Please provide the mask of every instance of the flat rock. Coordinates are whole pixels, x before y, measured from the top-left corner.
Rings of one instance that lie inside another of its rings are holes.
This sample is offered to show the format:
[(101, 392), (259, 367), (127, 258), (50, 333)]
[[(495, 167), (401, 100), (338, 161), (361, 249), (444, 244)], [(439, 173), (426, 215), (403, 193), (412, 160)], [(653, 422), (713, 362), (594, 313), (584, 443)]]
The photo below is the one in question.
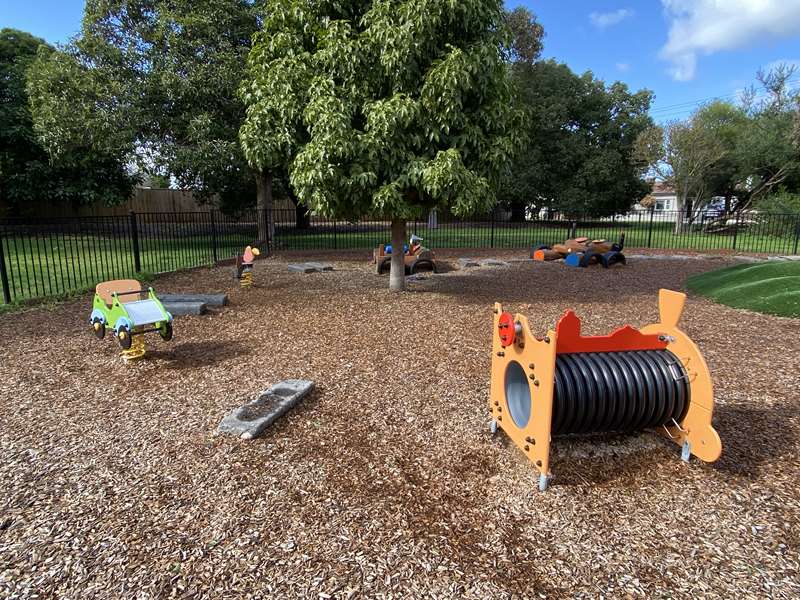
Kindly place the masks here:
[(220, 294), (162, 294), (158, 297), (164, 304), (169, 303), (174, 303), (197, 302), (205, 304), (212, 307), (219, 307), (227, 305), (229, 300), (227, 294), (222, 293)]
[(207, 304), (203, 302), (170, 302), (162, 300), (162, 304), (167, 311), (173, 316), (200, 315), (205, 314), (207, 310)]
[(315, 269), (320, 272), (333, 271), (334, 267), (331, 265), (326, 263), (312, 262), (307, 262), (306, 265)]
[(487, 266), (498, 267), (509, 266), (508, 262), (497, 259), (487, 258), (480, 261), (480, 266)]
[(459, 258), (458, 260), (459, 268), (462, 269), (468, 268), (479, 267), (480, 263), (477, 259), (469, 258)]
[(297, 404), (314, 389), (314, 382), (307, 380), (285, 380), (260, 393), (255, 400), (236, 409), (223, 418), (217, 429), (219, 433), (234, 435), (242, 439), (248, 440), (258, 438), (273, 423)]
[(318, 271), (313, 267), (311, 267), (304, 263), (300, 264), (289, 264), (287, 269), (291, 272), (303, 273), (305, 274), (312, 273)]

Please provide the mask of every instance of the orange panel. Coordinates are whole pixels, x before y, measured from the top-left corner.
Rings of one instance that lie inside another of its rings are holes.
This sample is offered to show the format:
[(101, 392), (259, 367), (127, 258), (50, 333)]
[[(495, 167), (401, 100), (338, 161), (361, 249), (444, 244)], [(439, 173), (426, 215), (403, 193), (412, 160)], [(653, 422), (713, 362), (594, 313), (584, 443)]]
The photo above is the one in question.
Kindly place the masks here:
[(625, 326), (606, 336), (581, 336), (581, 321), (573, 311), (567, 310), (556, 325), (557, 341), (557, 353), (562, 354), (584, 352), (605, 352), (647, 350), (664, 350), (667, 346), (667, 342), (659, 339), (659, 334), (653, 334), (647, 335), (630, 326)]

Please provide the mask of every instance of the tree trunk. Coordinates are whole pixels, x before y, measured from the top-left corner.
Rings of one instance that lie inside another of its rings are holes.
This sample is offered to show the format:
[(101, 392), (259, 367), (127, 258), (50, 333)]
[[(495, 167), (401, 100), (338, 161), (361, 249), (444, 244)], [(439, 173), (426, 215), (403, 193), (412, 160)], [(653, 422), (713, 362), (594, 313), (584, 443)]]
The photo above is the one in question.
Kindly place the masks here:
[(674, 232), (675, 235), (683, 233), (684, 229), (684, 220), (685, 214), (686, 202), (685, 198), (680, 198), (682, 197), (678, 196), (676, 198), (677, 209), (675, 213), (676, 217)]
[(524, 222), (526, 219), (526, 210), (527, 206), (525, 202), (511, 202), (511, 222), (518, 223)]
[(258, 238), (258, 244), (265, 244), (269, 249), (274, 237), (273, 201), (272, 186), (272, 174), (268, 171), (262, 171), (255, 174), (257, 186)]
[(287, 192), (290, 199), (295, 207), (296, 229), (305, 230), (310, 229), (310, 214), (309, 207), (297, 197), (289, 185), (287, 185)]
[(394, 292), (400, 292), (405, 290), (405, 268), (404, 247), (406, 232), (406, 222), (404, 218), (402, 219), (394, 218), (391, 223), (392, 237), (392, 247), (389, 289)]

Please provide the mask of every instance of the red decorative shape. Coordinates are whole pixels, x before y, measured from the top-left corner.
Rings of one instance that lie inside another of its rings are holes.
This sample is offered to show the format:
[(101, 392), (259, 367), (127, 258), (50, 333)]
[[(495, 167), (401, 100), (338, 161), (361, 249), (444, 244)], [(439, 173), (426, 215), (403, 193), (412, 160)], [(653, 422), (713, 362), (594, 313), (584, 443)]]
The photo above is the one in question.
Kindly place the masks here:
[(568, 310), (561, 318), (556, 325), (556, 352), (560, 354), (586, 352), (606, 352), (644, 350), (661, 350), (667, 348), (667, 340), (659, 340), (659, 334), (644, 334), (629, 325), (620, 328), (605, 336), (581, 336), (581, 321), (572, 310)]
[(499, 336), (502, 347), (507, 347), (513, 344), (515, 340), (516, 334), (514, 319), (511, 313), (507, 312), (503, 312), (499, 317), (498, 328)]

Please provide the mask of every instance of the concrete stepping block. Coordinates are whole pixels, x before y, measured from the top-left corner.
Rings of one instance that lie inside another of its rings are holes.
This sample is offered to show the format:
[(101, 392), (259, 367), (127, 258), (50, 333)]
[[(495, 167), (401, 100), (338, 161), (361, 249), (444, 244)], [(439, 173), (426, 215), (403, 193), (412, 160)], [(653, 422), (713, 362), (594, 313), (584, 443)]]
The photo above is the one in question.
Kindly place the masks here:
[(459, 258), (458, 260), (459, 268), (462, 269), (468, 268), (479, 267), (480, 263), (477, 259), (469, 258)]
[(312, 262), (307, 262), (306, 265), (313, 268), (318, 271), (321, 272), (333, 271), (334, 267), (331, 265), (326, 263)]
[(163, 294), (159, 295), (159, 299), (164, 303), (173, 303), (200, 302), (212, 307), (220, 307), (228, 304), (229, 299), (227, 294), (222, 293), (220, 294)]
[(177, 316), (198, 315), (204, 315), (207, 311), (207, 304), (203, 302), (166, 302), (162, 300), (162, 304), (167, 311), (175, 317)]
[(289, 264), (287, 269), (291, 272), (303, 273), (305, 274), (312, 273), (318, 271), (313, 267), (311, 267), (304, 263), (300, 264)]
[(508, 262), (496, 259), (490, 258), (480, 260), (480, 266), (489, 266), (493, 267), (497, 266), (498, 267), (509, 266)]
[(285, 380), (260, 393), (256, 399), (232, 411), (222, 420), (217, 429), (219, 433), (233, 435), (246, 440), (254, 439), (260, 436), (273, 423), (314, 390), (314, 382), (307, 380)]

